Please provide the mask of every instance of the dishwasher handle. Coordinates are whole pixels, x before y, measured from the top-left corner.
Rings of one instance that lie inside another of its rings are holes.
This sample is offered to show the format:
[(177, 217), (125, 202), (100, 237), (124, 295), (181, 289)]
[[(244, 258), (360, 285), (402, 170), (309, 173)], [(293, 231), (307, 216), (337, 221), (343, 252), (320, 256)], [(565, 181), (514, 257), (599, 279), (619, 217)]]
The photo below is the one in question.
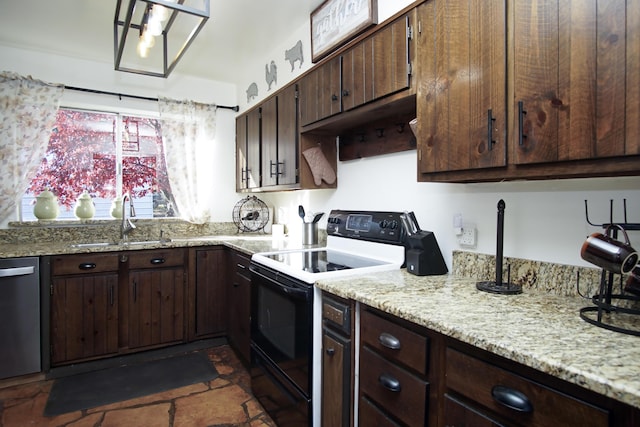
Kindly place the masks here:
[(36, 271), (34, 266), (28, 266), (24, 267), (4, 268), (0, 269), (0, 278), (3, 278), (19, 276), (32, 274)]

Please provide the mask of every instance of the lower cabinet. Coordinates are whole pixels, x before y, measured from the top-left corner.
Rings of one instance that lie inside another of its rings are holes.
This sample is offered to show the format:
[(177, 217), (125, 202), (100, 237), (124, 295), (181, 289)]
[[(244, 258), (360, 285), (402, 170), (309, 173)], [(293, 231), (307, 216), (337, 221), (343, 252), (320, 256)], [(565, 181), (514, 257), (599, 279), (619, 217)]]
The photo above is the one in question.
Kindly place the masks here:
[(321, 399), (322, 413), (321, 418), (323, 427), (347, 427), (353, 425), (353, 377), (354, 355), (352, 341), (354, 323), (353, 318), (353, 302), (336, 297), (324, 295), (322, 302), (322, 322), (323, 326), (322, 341), (322, 392)]
[(428, 369), (429, 339), (406, 324), (400, 324), (400, 319), (394, 319), (366, 308), (361, 313), (360, 370), (359, 374), (360, 388), (359, 404), (360, 424), (379, 419), (384, 420), (382, 425), (424, 426), (429, 424), (429, 383), (427, 379)]
[(52, 256), (51, 265), (50, 304), (51, 309), (50, 326), (51, 332), (50, 347), (50, 359), (53, 366), (80, 360), (116, 355), (119, 349), (118, 330), (119, 323), (118, 284), (118, 273), (119, 263), (117, 254), (87, 254), (87, 255)]
[(200, 339), (224, 335), (227, 331), (228, 318), (227, 287), (229, 256), (228, 252), (222, 245), (217, 247), (197, 248), (190, 249), (189, 260), (189, 319), (191, 323), (189, 327), (189, 340)]
[(250, 257), (237, 251), (231, 253), (232, 263), (232, 271), (230, 283), (231, 285), (228, 291), (228, 337), (231, 345), (246, 365), (250, 360), (250, 312), (251, 290), (251, 280), (249, 268), (250, 264)]

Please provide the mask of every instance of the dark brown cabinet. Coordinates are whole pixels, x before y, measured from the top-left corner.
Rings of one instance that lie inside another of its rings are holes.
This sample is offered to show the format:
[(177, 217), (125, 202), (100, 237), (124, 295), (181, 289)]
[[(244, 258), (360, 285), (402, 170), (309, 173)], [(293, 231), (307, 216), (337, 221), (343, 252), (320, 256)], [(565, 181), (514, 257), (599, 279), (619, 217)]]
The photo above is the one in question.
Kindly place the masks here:
[(234, 250), (231, 254), (232, 261), (230, 282), (231, 286), (228, 290), (228, 313), (229, 317), (228, 324), (228, 336), (231, 345), (241, 358), (246, 365), (250, 360), (250, 315), (251, 293), (251, 279), (249, 270), (250, 262), (250, 257)]
[(460, 2), (452, 0), (436, 0), (424, 3), (417, 8), (419, 24), (417, 34), (418, 53), (417, 80), (417, 109), (419, 141), (418, 156), (419, 174), (489, 168), (506, 165), (506, 64), (506, 2)]
[(118, 353), (118, 326), (119, 322), (118, 309), (118, 276), (119, 263), (117, 254), (86, 254), (80, 255), (58, 256), (52, 257), (51, 268), (50, 300), (51, 312), (51, 344), (50, 359), (53, 366), (84, 360), (112, 355)]
[(129, 254), (128, 289), (128, 299), (127, 346), (132, 349), (177, 343), (186, 341), (185, 313), (186, 309), (185, 287), (186, 282), (185, 259), (185, 251), (181, 249), (135, 251)]
[(361, 314), (360, 374), (359, 372), (361, 416), (369, 420), (377, 413), (383, 414), (389, 425), (423, 426), (429, 424), (430, 406), (428, 374), (428, 366), (429, 342), (428, 338), (382, 314), (366, 309)]
[(261, 167), (260, 148), (261, 128), (260, 109), (258, 108), (236, 118), (236, 150), (237, 156), (236, 175), (237, 173), (236, 186), (238, 191), (252, 189), (260, 187), (261, 183)]
[(637, 175), (640, 168), (640, 38), (638, 34), (640, 15), (638, 2), (624, 1), (603, 4), (594, 0), (561, 2), (557, 0), (460, 3), (447, 0), (437, 0), (417, 6), (419, 23), (417, 60), (418, 176), (419, 181), (457, 181), (461, 182), (624, 175)]
[[(627, 36), (636, 32), (639, 23), (638, 7), (633, 0), (614, 2), (603, 4), (595, 0), (565, 1), (549, 0), (533, 4), (525, 0), (514, 0), (514, 105), (518, 138), (514, 155), (516, 164), (526, 164), (602, 158), (640, 154), (638, 127), (638, 56), (640, 52), (640, 38)], [(636, 82), (629, 86), (627, 76)]]
[(341, 73), (341, 61), (340, 57), (336, 57), (328, 61), (317, 66), (307, 74), (302, 77), (299, 82), (300, 94), (300, 123), (302, 127), (329, 117), (341, 112), (342, 108), (341, 94), (342, 90)]
[(322, 411), (322, 427), (348, 427), (353, 425), (353, 378), (354, 354), (352, 342), (353, 330), (353, 302), (324, 294), (322, 302), (322, 321), (323, 325), (322, 344), (322, 389), (321, 393)]
[(227, 291), (228, 269), (229, 259), (227, 250), (223, 246), (218, 247), (190, 249), (189, 260), (189, 320), (192, 325), (189, 328), (190, 340), (224, 335), (227, 330), (228, 316)]
[(369, 36), (358, 42), (351, 48), (319, 65), (300, 80), (301, 125), (305, 126), (335, 115), (344, 111), (348, 111), (367, 103), (410, 88), (411, 82), (411, 58), (414, 50), (411, 42), (413, 10), (387, 24)]
[(297, 151), (298, 143), (298, 90), (296, 84), (291, 84), (278, 93), (261, 104), (261, 138), (262, 160), (262, 187), (268, 187), (280, 185), (290, 185), (298, 183), (298, 155)]

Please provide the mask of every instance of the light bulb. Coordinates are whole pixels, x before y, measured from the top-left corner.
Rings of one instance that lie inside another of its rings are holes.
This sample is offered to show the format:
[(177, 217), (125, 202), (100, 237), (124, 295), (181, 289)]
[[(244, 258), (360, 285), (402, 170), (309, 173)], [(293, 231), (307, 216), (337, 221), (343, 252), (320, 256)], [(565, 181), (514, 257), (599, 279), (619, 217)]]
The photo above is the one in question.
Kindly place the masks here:
[(149, 51), (149, 47), (144, 41), (141, 36), (137, 45), (137, 51), (138, 55), (142, 58), (147, 58), (148, 56)]
[(144, 31), (140, 38), (146, 45), (149, 49), (150, 48), (154, 47), (155, 43), (155, 37), (147, 31)]
[(163, 22), (167, 20), (169, 12), (168, 12), (167, 8), (161, 5), (154, 5), (152, 9), (151, 16), (153, 17), (150, 19), (157, 19), (158, 21)]
[(160, 22), (156, 19), (151, 19), (154, 17), (152, 16), (151, 16), (146, 26), (146, 31), (148, 31), (151, 35), (156, 36), (158, 36), (162, 34), (162, 26)]

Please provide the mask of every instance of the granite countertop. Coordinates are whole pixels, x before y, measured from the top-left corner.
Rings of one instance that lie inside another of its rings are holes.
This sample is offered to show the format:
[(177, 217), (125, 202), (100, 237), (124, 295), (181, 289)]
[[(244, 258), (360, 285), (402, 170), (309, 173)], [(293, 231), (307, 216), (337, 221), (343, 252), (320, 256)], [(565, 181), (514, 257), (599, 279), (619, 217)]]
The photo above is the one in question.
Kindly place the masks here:
[(132, 244), (110, 244), (104, 245), (78, 244), (74, 242), (13, 243), (3, 244), (0, 248), (0, 258), (12, 258), (19, 257), (87, 253), (113, 252), (127, 250), (159, 249), (168, 248), (191, 247), (223, 245), (239, 251), (249, 255), (258, 252), (299, 248), (302, 245), (286, 239), (276, 241), (272, 239), (270, 235), (217, 235), (213, 236), (207, 236), (180, 238), (174, 238), (166, 242), (160, 242), (155, 240), (147, 241), (137, 241)]
[[(579, 309), (592, 303), (577, 296), (548, 294), (544, 289), (527, 289), (520, 295), (496, 295), (478, 291), (475, 286), (476, 280), (462, 275), (425, 276), (421, 277), (409, 274), (403, 269), (398, 271), (352, 276), (343, 279), (321, 280), (316, 285), (321, 289), (342, 297), (352, 299), (522, 364), (633, 406), (640, 409), (640, 337), (614, 332), (591, 325), (581, 319)], [(17, 243), (5, 243), (0, 246), (0, 258), (65, 254), (106, 252), (163, 248), (223, 245), (250, 255), (259, 252), (300, 248), (300, 244), (287, 239), (274, 241), (270, 235), (235, 234), (177, 238), (165, 243), (154, 241), (134, 245), (76, 246), (69, 242)], [(464, 266), (474, 264), (470, 262), (463, 262)]]
[(581, 297), (561, 296), (526, 291), (519, 295), (499, 295), (478, 291), (475, 286), (476, 280), (455, 277), (451, 275), (419, 277), (409, 274), (404, 270), (332, 280), (323, 280), (316, 283), (320, 289), (345, 298), (352, 299), (535, 369), (636, 407), (640, 407), (640, 337), (614, 332), (589, 324), (580, 318), (579, 309), (592, 304)]

